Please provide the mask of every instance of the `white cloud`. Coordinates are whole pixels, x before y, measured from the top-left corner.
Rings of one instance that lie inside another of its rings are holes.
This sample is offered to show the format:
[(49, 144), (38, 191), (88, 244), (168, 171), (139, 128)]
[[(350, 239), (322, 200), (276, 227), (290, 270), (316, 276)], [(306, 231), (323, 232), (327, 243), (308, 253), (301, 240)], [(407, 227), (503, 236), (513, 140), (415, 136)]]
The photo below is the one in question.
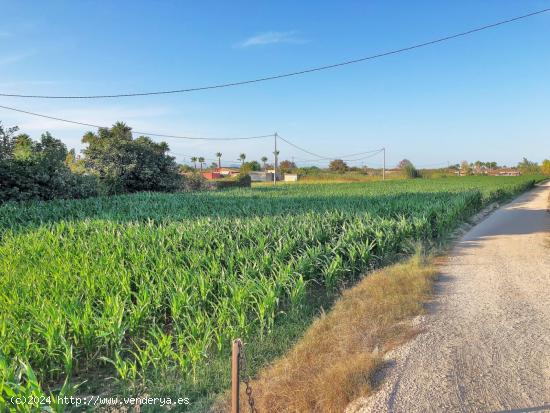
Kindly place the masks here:
[(269, 44), (288, 43), (296, 44), (300, 44), (307, 43), (307, 40), (303, 39), (298, 36), (296, 31), (279, 32), (273, 31), (261, 33), (246, 39), (235, 46), (243, 48), (254, 46), (261, 46)]

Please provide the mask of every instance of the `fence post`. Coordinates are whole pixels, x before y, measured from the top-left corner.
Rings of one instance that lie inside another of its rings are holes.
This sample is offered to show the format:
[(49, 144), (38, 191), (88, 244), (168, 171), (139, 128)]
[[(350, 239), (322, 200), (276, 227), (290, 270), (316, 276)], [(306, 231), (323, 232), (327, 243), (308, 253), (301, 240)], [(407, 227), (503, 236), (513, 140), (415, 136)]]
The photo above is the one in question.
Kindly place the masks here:
[(239, 396), (239, 387), (240, 381), (239, 362), (241, 342), (240, 339), (235, 339), (232, 344), (232, 380), (231, 403), (231, 413), (239, 413), (240, 409)]

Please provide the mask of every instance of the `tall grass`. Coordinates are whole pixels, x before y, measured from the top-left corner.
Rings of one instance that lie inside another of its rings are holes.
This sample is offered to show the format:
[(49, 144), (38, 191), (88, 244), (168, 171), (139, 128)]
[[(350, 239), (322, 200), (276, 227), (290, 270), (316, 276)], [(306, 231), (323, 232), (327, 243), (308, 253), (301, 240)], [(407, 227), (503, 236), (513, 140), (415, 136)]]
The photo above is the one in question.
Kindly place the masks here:
[(426, 241), (439, 237), (488, 202), (518, 193), (533, 184), (533, 179), (521, 178), (473, 178), (322, 185), (284, 186), (192, 194), (144, 194), (83, 200), (6, 204), (0, 207), (0, 360), (0, 383), (6, 384), (21, 362), (31, 365), (42, 383), (51, 383), (101, 367), (111, 370), (119, 380), (142, 384), (162, 374), (175, 372), (196, 383), (198, 371), (212, 361), (212, 355), (226, 349), (233, 337), (268, 337), (280, 312), (299, 308), (312, 285), (330, 293), (394, 256), (409, 253), (411, 241)]

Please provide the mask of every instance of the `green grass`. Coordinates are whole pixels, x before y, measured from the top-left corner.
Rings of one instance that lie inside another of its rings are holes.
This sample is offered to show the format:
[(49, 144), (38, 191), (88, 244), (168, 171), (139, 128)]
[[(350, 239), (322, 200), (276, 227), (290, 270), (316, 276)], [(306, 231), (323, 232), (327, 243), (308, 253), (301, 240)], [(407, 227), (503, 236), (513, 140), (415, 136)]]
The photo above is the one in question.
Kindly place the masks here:
[(90, 377), (115, 376), (115, 391), (176, 391), (191, 397), (195, 406), (224, 389), (228, 385), (227, 357), (230, 340), (239, 336), (250, 342), (251, 353), (255, 354), (254, 368), (277, 356), (300, 335), (320, 304), (329, 302), (342, 286), (356, 281), (363, 273), (411, 250), (412, 242), (428, 242), (443, 236), (490, 201), (511, 196), (534, 184), (533, 177), (476, 177), (361, 183), (263, 187), (199, 193), (165, 194), (144, 193), (135, 195), (75, 200), (0, 205), (0, 359), (0, 387), (13, 390), (13, 373), (21, 360), (31, 366), (44, 387), (59, 385), (67, 376), (77, 381)]

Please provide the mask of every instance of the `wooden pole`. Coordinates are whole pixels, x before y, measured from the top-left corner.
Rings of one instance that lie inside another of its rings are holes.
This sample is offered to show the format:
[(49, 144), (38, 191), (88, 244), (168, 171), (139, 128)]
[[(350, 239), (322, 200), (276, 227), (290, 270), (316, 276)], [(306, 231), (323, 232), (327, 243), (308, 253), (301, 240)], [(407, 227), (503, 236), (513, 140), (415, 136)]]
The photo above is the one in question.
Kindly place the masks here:
[(273, 180), (274, 186), (276, 183), (276, 179), (278, 159), (277, 144), (277, 133), (275, 133), (274, 136), (274, 175)]
[(385, 174), (386, 164), (385, 166), (386, 160), (386, 150), (387, 149), (383, 148), (383, 164), (382, 179), (385, 180)]
[(239, 402), (239, 387), (240, 383), (239, 378), (240, 377), (239, 366), (240, 347), (241, 341), (237, 339), (233, 341), (232, 348), (232, 380), (231, 403), (231, 413), (239, 413), (240, 409)]

